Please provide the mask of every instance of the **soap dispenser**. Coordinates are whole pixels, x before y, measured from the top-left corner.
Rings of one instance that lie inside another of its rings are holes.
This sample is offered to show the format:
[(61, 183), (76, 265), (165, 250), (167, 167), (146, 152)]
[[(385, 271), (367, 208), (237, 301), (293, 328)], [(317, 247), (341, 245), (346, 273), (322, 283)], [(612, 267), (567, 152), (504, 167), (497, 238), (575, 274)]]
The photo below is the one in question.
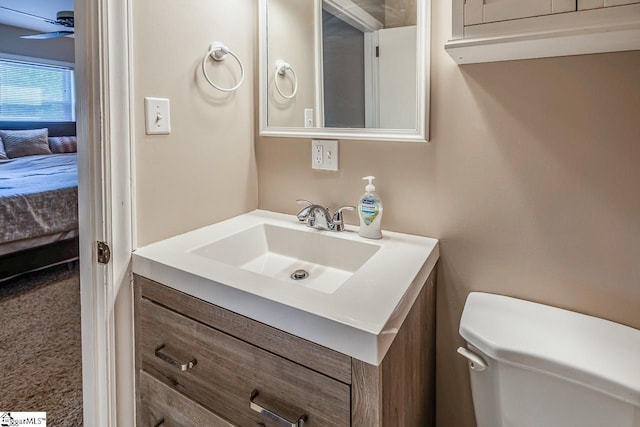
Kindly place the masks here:
[(363, 180), (368, 180), (368, 184), (365, 188), (365, 192), (360, 199), (358, 205), (358, 212), (360, 221), (359, 236), (372, 239), (378, 239), (382, 238), (381, 227), (381, 222), (383, 210), (381, 199), (375, 191), (375, 187), (373, 184), (374, 176), (368, 176), (363, 178)]

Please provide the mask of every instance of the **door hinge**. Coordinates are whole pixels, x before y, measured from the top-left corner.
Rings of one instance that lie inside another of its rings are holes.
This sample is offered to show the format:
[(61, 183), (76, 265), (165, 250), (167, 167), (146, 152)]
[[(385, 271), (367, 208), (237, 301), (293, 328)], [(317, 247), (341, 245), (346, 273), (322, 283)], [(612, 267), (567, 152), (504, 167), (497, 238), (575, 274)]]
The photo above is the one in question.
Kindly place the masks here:
[(375, 48), (375, 56), (378, 57), (380, 56), (380, 48), (381, 47), (377, 46)]
[(105, 264), (107, 264), (110, 260), (111, 256), (111, 252), (110, 248), (107, 243), (98, 240), (97, 245), (97, 257), (98, 263)]

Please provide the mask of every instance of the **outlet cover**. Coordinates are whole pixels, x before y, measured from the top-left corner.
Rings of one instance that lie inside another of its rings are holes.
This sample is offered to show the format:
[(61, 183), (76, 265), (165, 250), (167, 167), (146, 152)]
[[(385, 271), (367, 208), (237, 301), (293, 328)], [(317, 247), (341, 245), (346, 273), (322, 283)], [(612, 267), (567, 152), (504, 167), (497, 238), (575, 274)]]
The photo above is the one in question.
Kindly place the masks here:
[(312, 155), (312, 169), (323, 170), (338, 171), (338, 140), (312, 140), (312, 145), (311, 149)]

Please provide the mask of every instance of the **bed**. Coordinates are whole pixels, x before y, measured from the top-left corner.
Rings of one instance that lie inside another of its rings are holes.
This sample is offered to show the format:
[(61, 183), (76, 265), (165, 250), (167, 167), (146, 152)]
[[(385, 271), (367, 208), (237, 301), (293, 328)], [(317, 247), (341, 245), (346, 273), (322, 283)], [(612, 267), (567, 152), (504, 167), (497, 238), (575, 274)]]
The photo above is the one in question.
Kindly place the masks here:
[[(20, 274), (58, 264), (72, 261), (78, 258), (78, 231), (77, 154), (76, 152), (30, 155), (0, 160), (0, 282)], [(57, 137), (76, 136), (75, 123), (46, 123), (0, 122), (0, 130), (20, 130), (48, 128), (49, 137)]]

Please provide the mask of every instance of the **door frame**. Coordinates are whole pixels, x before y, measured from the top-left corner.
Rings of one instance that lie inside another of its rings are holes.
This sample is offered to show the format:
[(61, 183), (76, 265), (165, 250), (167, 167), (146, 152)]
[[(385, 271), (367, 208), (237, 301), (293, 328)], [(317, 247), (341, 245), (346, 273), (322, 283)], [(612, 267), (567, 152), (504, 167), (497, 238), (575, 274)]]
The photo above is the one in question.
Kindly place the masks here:
[[(133, 143), (131, 5), (130, 0), (89, 0), (75, 2), (76, 30), (75, 56), (76, 63), (77, 122), (79, 146), (78, 152), (81, 306), (82, 338), (83, 399), (84, 424), (99, 427), (135, 424), (134, 388), (131, 254), (135, 240), (134, 221)], [(98, 264), (96, 244), (99, 240), (105, 242), (111, 247), (111, 260), (106, 264)]]
[(378, 43), (378, 31), (384, 28), (383, 24), (351, 0), (316, 0), (316, 29), (315, 40), (316, 82), (316, 108), (318, 112), (316, 123), (321, 124), (321, 128), (325, 126), (324, 120), (323, 37), (323, 11), (325, 10), (354, 28), (362, 32), (364, 36), (364, 77), (365, 99), (365, 128), (377, 128), (379, 124), (379, 111), (378, 60), (376, 56), (376, 47)]

